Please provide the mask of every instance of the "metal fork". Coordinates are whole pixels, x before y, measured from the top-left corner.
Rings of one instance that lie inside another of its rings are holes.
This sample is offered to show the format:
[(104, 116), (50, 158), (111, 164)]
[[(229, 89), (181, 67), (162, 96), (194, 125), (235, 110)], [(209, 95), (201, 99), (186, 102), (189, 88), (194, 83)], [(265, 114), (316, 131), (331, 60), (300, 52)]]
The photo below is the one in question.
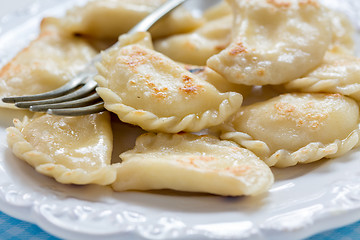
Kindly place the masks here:
[[(101, 112), (105, 110), (103, 101), (95, 91), (97, 84), (92, 78), (98, 73), (95, 67), (95, 63), (101, 61), (101, 55), (98, 53), (80, 73), (67, 83), (61, 87), (52, 91), (34, 95), (13, 97), (6, 97), (2, 99), (3, 102), (8, 103), (14, 103), (16, 107), (28, 109), (37, 112), (45, 112), (49, 114), (67, 116), (78, 116)], [(146, 17), (130, 30), (128, 33), (141, 32), (146, 31), (156, 22), (172, 10), (187, 0), (169, 0), (162, 5)], [(115, 47), (118, 43), (115, 43), (111, 48)]]

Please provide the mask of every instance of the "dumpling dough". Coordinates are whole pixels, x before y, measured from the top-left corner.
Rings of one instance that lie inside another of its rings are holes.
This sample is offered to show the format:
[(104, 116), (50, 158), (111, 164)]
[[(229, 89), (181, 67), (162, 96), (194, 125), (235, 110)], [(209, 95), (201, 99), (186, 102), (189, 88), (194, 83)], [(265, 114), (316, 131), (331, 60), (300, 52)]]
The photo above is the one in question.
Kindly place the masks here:
[(208, 82), (217, 88), (220, 92), (224, 93), (225, 92), (235, 92), (239, 93), (244, 97), (248, 96), (251, 92), (252, 91), (252, 87), (244, 85), (238, 84), (236, 84), (229, 82), (219, 74), (214, 71), (208, 67), (207, 66), (185, 65), (184, 64), (184, 68), (200, 78)]
[(222, 75), (229, 81), (249, 85), (281, 84), (302, 76), (320, 63), (331, 41), (331, 25), (327, 13), (317, 1), (291, 0), (228, 0), (234, 10), (235, 20), (232, 43), (228, 47), (218, 54), (213, 56), (207, 61), (207, 65)]
[[(66, 37), (59, 32), (57, 19), (48, 18), (43, 20), (39, 37), (32, 42), (5, 66), (0, 71), (0, 97), (30, 95), (53, 90), (63, 85), (85, 66), (96, 53), (94, 49), (84, 40), (74, 37)], [(1, 101), (0, 106), (5, 107), (14, 108), (13, 104), (6, 104)]]
[(341, 50), (344, 48), (335, 47), (325, 55), (323, 62), (321, 65), (304, 77), (294, 80), (284, 85), (287, 90), (293, 90), (305, 92), (317, 92), (340, 93), (353, 98), (358, 101), (360, 101), (360, 59), (347, 53), (348, 52)]
[(9, 146), (17, 157), (25, 161), (35, 168), (39, 172), (45, 175), (53, 177), (60, 183), (72, 184), (92, 184), (107, 185), (113, 183), (116, 177), (115, 169), (111, 166), (112, 140), (112, 132), (110, 122), (110, 115), (107, 111), (102, 113), (78, 117), (62, 117), (44, 114), (36, 116), (32, 119), (25, 117), (24, 121), (14, 120), (15, 127), (11, 127), (7, 129), (8, 134), (7, 138)]
[(347, 17), (347, 16), (342, 13), (331, 10), (329, 10), (329, 16), (331, 20), (332, 34), (332, 45), (335, 46), (339, 46), (348, 51), (349, 54), (353, 54), (354, 52), (355, 45), (354, 40), (355, 32), (355, 28)]
[[(167, 0), (164, 0), (106, 0), (93, 0), (82, 6), (75, 7), (69, 10), (64, 18), (61, 19), (63, 30), (71, 34), (79, 34), (100, 39), (116, 39), (122, 34), (126, 33), (134, 26), (145, 17)], [(203, 23), (204, 19), (195, 17), (183, 7), (179, 7), (173, 11), (167, 16), (152, 27), (152, 37), (162, 37), (177, 33), (188, 32), (198, 27)]]
[(203, 15), (207, 22), (208, 21), (209, 21), (221, 18), (232, 14), (232, 10), (230, 6), (227, 2), (228, 1), (221, 0), (219, 3), (211, 7), (210, 7), (204, 11)]
[(214, 137), (208, 136), (199, 136), (187, 133), (179, 134), (161, 134), (147, 133), (138, 138), (134, 149), (121, 154), (122, 163), (117, 166), (117, 181), (112, 185), (115, 191), (138, 190), (170, 189), (183, 191), (196, 192), (203, 192), (215, 194), (236, 196), (241, 195), (256, 195), (264, 192), (273, 184), (273, 176), (271, 170), (257, 157), (249, 151), (230, 141), (222, 141)]
[(154, 46), (156, 50), (166, 55), (176, 61), (197, 65), (205, 65), (208, 58), (218, 53), (230, 44), (231, 40), (232, 14), (218, 19), (216, 19), (208, 22), (201, 27), (192, 32), (179, 35), (174, 35), (167, 38), (155, 41)]
[(244, 147), (252, 151), (270, 166), (286, 167), (294, 165), (298, 163), (306, 163), (315, 161), (325, 157), (330, 158), (343, 155), (359, 143), (359, 107), (355, 101), (339, 94), (302, 94), (284, 94), (266, 101), (253, 104), (242, 108), (228, 123), (223, 126), (221, 138), (235, 141)]
[[(95, 79), (98, 83), (97, 91), (105, 103), (105, 108), (117, 114), (122, 121), (140, 126), (145, 130), (175, 133), (182, 131), (196, 132), (208, 127), (220, 124), (240, 108), (242, 101), (241, 94), (233, 92), (221, 93), (211, 84), (199, 78), (165, 56), (140, 44), (131, 44), (126, 46), (122, 45), (122, 39), (131, 39), (131, 35), (124, 35), (120, 41), (120, 46), (110, 50), (104, 54), (101, 62), (98, 66), (99, 75)], [(135, 36), (141, 35), (146, 33), (136, 33)]]

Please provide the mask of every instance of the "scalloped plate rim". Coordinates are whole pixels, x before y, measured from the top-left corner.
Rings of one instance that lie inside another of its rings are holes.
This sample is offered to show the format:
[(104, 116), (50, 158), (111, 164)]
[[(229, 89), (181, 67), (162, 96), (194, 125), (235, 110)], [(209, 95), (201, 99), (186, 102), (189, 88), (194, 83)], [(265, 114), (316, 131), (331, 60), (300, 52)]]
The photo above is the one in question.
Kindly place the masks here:
[[(70, 201), (72, 195), (57, 193), (57, 183), (50, 181), (49, 185), (55, 188), (52, 192), (44, 192), (36, 187), (33, 189), (27, 187), (23, 188), (12, 181), (15, 176), (7, 176), (8, 172), (2, 172), (5, 174), (0, 174), (0, 209), (5, 213), (16, 218), (36, 224), (43, 229), (56, 236), (69, 239), (98, 239), (99, 236), (105, 236), (109, 239), (116, 239), (120, 236), (130, 236), (137, 239), (151, 239), (157, 237), (156, 232), (154, 233), (144, 228), (153, 226), (154, 230), (161, 219), (168, 222), (163, 225), (168, 227), (167, 231), (173, 230), (178, 232), (174, 235), (166, 235), (157, 239), (179, 238), (196, 239), (218, 239), (224, 237), (229, 237), (228, 233), (216, 232), (217, 223), (201, 224), (192, 225), (183, 221), (173, 218), (174, 213), (167, 212), (168, 216), (156, 219), (158, 222), (145, 221), (145, 224), (139, 223), (122, 223), (123, 230), (121, 230), (104, 233), (85, 233), (86, 229), (77, 230), (68, 226), (64, 227), (56, 223), (56, 216), (47, 215), (47, 210), (51, 211), (54, 205), (62, 205), (61, 198), (65, 198), (65, 201)], [(232, 224), (239, 224), (245, 228), (243, 232), (244, 240), (248, 235), (257, 239), (263, 239), (265, 234), (271, 234), (266, 236), (275, 239), (286, 239), (287, 234), (291, 234), (292, 239), (300, 239), (332, 228), (339, 227), (352, 223), (360, 219), (360, 196), (356, 196), (353, 205), (331, 209), (324, 211), (313, 209), (317, 213), (309, 217), (309, 222), (304, 222), (305, 225), (299, 227), (300, 230), (285, 231), (284, 229), (277, 231), (269, 225), (263, 224), (263, 226), (257, 224), (252, 227), (251, 222), (244, 219), (238, 222), (225, 222), (218, 223), (219, 226), (232, 228)], [(309, 165), (310, 176), (319, 173), (316, 171), (333, 167), (335, 165), (340, 165), (350, 161), (348, 158), (353, 159), (352, 165), (356, 166), (354, 159), (358, 154), (360, 157), (360, 149), (352, 152), (341, 158), (337, 162), (331, 163), (323, 161), (318, 164)], [(49, 9), (40, 7), (37, 14), (32, 13), (27, 16), (22, 12), (23, 15), (16, 16), (16, 13), (7, 17), (24, 19), (31, 18), (39, 18), (43, 14), (54, 11), (54, 8)], [(0, 172), (7, 170), (8, 152), (4, 143), (0, 145), (0, 151), (3, 155), (0, 158)], [(35, 173), (32, 168), (21, 162), (16, 164), (25, 170), (27, 174), (41, 179), (46, 178)], [(295, 181), (288, 182), (285, 178), (285, 184), (279, 186), (275, 184), (272, 189), (274, 192), (279, 191), (288, 191), (285, 185)], [(124, 209), (120, 213), (127, 211), (129, 215), (134, 214), (133, 219), (141, 221), (141, 211), (128, 211)], [(11, 194), (14, 189), (19, 192), (23, 191), (22, 195), (18, 198), (14, 200)], [(84, 203), (91, 205), (93, 202), (88, 202), (81, 199), (74, 199), (74, 204)], [(56, 3), (60, 5), (70, 2), (68, 0), (61, 3), (55, 0), (43, 1), (43, 3)], [(0, 127), (0, 139), (4, 139), (4, 128), (6, 127), (3, 123)], [(355, 184), (356, 189), (360, 188), (360, 183), (355, 181), (348, 180), (350, 185)], [(13, 32), (13, 30), (9, 30), (0, 34), (0, 39), (5, 35)], [(111, 200), (111, 196), (118, 196), (122, 194), (114, 193), (107, 197)], [(355, 176), (360, 176), (360, 172), (353, 171)], [(100, 202), (100, 205), (104, 205), (108, 202)], [(208, 230), (210, 228), (215, 227), (215, 231)], [(22, 44), (31, 39), (26, 38)], [(234, 235), (233, 238), (239, 238), (239, 235)], [(329, 219), (329, 215), (337, 216)], [(40, 4), (39, 0), (33, 4)], [(322, 193), (329, 194), (329, 190)], [(155, 211), (152, 209), (146, 209), (147, 211)], [(17, 158), (10, 156), (12, 160)], [(294, 180), (302, 179), (301, 175), (300, 177)], [(139, 194), (147, 196), (147, 193)], [(140, 206), (134, 205), (134, 209)], [(285, 212), (285, 218), (289, 212)], [(274, 216), (278, 218), (282, 214)], [(35, 195), (32, 200), (31, 194)], [(48, 219), (53, 216), (55, 219)], [(339, 179), (340, 183), (344, 179)], [(114, 197), (115, 202), (118, 197)], [(10, 24), (6, 22), (2, 24)], [(285, 187), (285, 190), (280, 189)]]

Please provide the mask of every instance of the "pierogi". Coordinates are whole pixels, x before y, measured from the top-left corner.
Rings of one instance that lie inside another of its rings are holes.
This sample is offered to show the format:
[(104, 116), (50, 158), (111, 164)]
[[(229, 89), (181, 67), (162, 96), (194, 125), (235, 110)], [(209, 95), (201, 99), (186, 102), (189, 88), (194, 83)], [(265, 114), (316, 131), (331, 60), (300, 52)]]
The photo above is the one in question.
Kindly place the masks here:
[(222, 126), (222, 133), (220, 137), (223, 139), (232, 140), (252, 151), (270, 166), (286, 167), (295, 165), (298, 163), (306, 163), (315, 161), (325, 157), (330, 158), (342, 155), (358, 145), (359, 139), (359, 105), (353, 100), (338, 94), (322, 94), (318, 93), (310, 94), (302, 93), (284, 94), (266, 101), (257, 103), (244, 107), (231, 119), (227, 123)]
[[(284, 167), (340, 156), (359, 145), (359, 105), (355, 100), (360, 101), (360, 60), (353, 56), (353, 30), (349, 21), (342, 15), (324, 8), (315, 0), (232, 0), (222, 1), (199, 17), (192, 16), (184, 7), (177, 8), (147, 32), (124, 34), (133, 26), (167, 0), (91, 0), (83, 6), (73, 8), (60, 18), (47, 18), (42, 22), (40, 35), (0, 71), (0, 97), (41, 93), (61, 86), (74, 76), (101, 49), (120, 38), (117, 46), (103, 52), (101, 62), (97, 65), (98, 75), (95, 79), (99, 86), (96, 90), (104, 101), (106, 109), (116, 114), (121, 121), (139, 126), (144, 130), (156, 133), (146, 133), (137, 138), (135, 148), (122, 153), (117, 163), (112, 163), (113, 134), (126, 135), (111, 126), (110, 112), (106, 112), (79, 117), (62, 117), (36, 113), (33, 118), (25, 117), (22, 121), (15, 119), (14, 126), (7, 129), (8, 145), (16, 156), (30, 164), (39, 172), (67, 184), (88, 184), (111, 185), (115, 191), (168, 189), (193, 192), (202, 192), (227, 196), (256, 195), (266, 192), (275, 181), (269, 166)], [(271, 90), (271, 96), (253, 96), (256, 89)], [(259, 86), (255, 85), (276, 85), (287, 92), (279, 96), (272, 86)], [(246, 104), (257, 102), (243, 107), (243, 96), (247, 98)], [(139, 135), (138, 131), (125, 140), (127, 141)], [(1, 103), (8, 108), (13, 105)]]
[[(241, 94), (233, 92), (221, 93), (212, 85), (186, 70), (180, 65), (162, 54), (140, 44), (123, 45), (121, 40), (129, 36), (122, 36), (119, 46), (104, 53), (101, 62), (98, 66), (99, 75), (95, 79), (98, 83), (97, 92), (104, 101), (106, 109), (117, 114), (122, 121), (140, 126), (145, 130), (175, 133), (182, 131), (196, 132), (208, 127), (220, 124), (240, 107), (242, 102)], [(130, 34), (130, 36), (137, 35), (145, 33)]]
[(231, 9), (225, 0), (220, 2), (220, 3), (206, 10), (203, 15), (205, 23), (198, 28), (188, 33), (179, 34), (160, 39), (154, 41), (155, 50), (164, 54), (176, 61), (189, 64), (198, 65), (206, 65), (207, 59), (213, 55), (218, 53), (230, 44), (231, 40), (231, 31), (233, 18)]
[(16, 119), (14, 121), (15, 127), (11, 127), (7, 129), (8, 134), (7, 138), (9, 146), (17, 157), (27, 162), (39, 172), (45, 175), (53, 177), (60, 183), (73, 184), (92, 184), (107, 185), (113, 183), (116, 177), (114, 166), (111, 166), (111, 156), (112, 152), (113, 138), (110, 121), (110, 116), (108, 112), (78, 117), (63, 117), (44, 114), (36, 115), (31, 119), (25, 117), (23, 121)]
[(298, 0), (254, 0), (250, 1), (246, 0), (228, 0), (233, 9), (235, 21), (233, 29), (233, 36), (231, 44), (224, 50), (208, 59), (207, 65), (222, 75), (231, 82), (249, 85), (272, 85), (281, 84), (300, 77), (318, 65), (321, 61), (331, 41), (331, 24), (326, 10), (315, 0), (308, 1)]
[[(104, 39), (112, 39), (116, 40), (120, 35), (127, 32), (145, 17), (167, 0), (93, 0), (82, 6), (80, 6), (70, 9), (62, 20), (62, 29), (69, 34), (78, 34), (93, 38)], [(159, 37), (164, 37), (173, 34), (187, 32), (192, 30), (203, 24), (204, 20), (200, 17), (195, 17), (183, 7), (180, 7), (170, 13), (152, 27), (151, 33), (154, 38)]]
[[(42, 21), (40, 35), (25, 48), (20, 52), (6, 65), (0, 71), (0, 97), (28, 95), (36, 94), (56, 89), (64, 84), (68, 81), (88, 63), (92, 57), (96, 56), (96, 51), (83, 39), (71, 36), (65, 36), (59, 31), (58, 24), (58, 20), (53, 18), (47, 18)], [(13, 104), (6, 104), (1, 101), (0, 107), (14, 108)]]
[(117, 180), (111, 185), (116, 191), (133, 190), (168, 189), (195, 192), (204, 192), (221, 195), (239, 196), (240, 195), (256, 195), (265, 192), (273, 184), (273, 176), (271, 171), (267, 165), (247, 149), (241, 148), (235, 143), (228, 141), (223, 141), (211, 136), (200, 136), (188, 133), (177, 134), (151, 133), (147, 133), (138, 138), (134, 149), (121, 154), (122, 164), (117, 166)]
[(177, 61), (189, 64), (200, 65), (205, 65), (208, 58), (218, 53), (229, 45), (231, 41), (232, 14), (224, 17), (207, 22), (201, 27), (192, 32), (179, 35), (174, 35), (164, 39), (157, 40), (154, 44), (155, 50), (160, 52)]
[(342, 50), (344, 48), (336, 47), (327, 52), (321, 65), (304, 77), (297, 79), (285, 84), (285, 88), (292, 91), (313, 92), (318, 92), (339, 93), (353, 98), (358, 101), (360, 101), (360, 58), (348, 54), (347, 50)]

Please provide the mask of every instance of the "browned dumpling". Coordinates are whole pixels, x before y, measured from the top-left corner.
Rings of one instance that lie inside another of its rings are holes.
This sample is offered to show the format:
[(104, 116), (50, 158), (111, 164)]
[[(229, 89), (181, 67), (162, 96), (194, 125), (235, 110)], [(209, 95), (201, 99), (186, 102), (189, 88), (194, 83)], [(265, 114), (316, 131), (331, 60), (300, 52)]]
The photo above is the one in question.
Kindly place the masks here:
[(180, 65), (163, 55), (144, 45), (144, 41), (140, 44), (123, 45), (123, 39), (128, 43), (133, 38), (141, 42), (137, 36), (142, 36), (146, 33), (138, 33), (123, 36), (120, 40), (120, 45), (103, 54), (102, 60), (98, 67), (99, 76), (95, 78), (99, 85), (97, 91), (105, 103), (105, 108), (117, 114), (122, 121), (137, 125), (148, 131), (159, 131), (171, 133), (176, 133), (182, 131), (196, 132), (208, 127), (220, 124), (240, 107), (242, 102), (241, 94), (233, 92), (220, 93), (213, 85), (191, 73)]
[[(29, 46), (20, 52), (6, 65), (0, 71), (0, 98), (8, 96), (13, 96), (30, 95), (44, 92), (56, 89), (64, 84), (68, 81), (88, 63), (92, 57), (96, 56), (96, 51), (84, 40), (79, 38), (63, 35), (58, 27), (58, 20), (49, 18), (43, 20), (39, 37), (29, 44)], [(13, 104), (6, 104), (0, 101), (0, 107), (8, 107), (12, 108)]]
[(250, 1), (246, 0), (228, 0), (234, 11), (235, 23), (233, 29), (233, 36), (232, 43), (225, 49), (218, 54), (213, 56), (207, 61), (207, 65), (222, 75), (229, 81), (242, 84), (251, 85), (265, 85), (269, 84), (273, 85), (285, 83), (302, 76), (320, 63), (331, 41), (331, 24), (326, 10), (315, 0), (310, 1), (294, 0), (254, 0)]
[(61, 183), (71, 184), (92, 184), (107, 185), (113, 183), (116, 177), (115, 169), (111, 166), (112, 140), (112, 132), (110, 124), (110, 117), (109, 113), (105, 112), (100, 114), (96, 114), (79, 117), (62, 117), (44, 114), (37, 115), (30, 119), (26, 117), (23, 121), (16, 119), (14, 121), (15, 127), (11, 127), (7, 129), (8, 133), (7, 138), (9, 146), (17, 157), (25, 161), (35, 168), (38, 172), (54, 178)]
[(353, 100), (338, 94), (322, 94), (318, 93), (308, 94), (284, 94), (266, 101), (257, 103), (244, 107), (230, 120), (222, 128), (222, 133), (221, 138), (235, 141), (253, 152), (262, 159), (270, 166), (286, 167), (294, 165), (298, 163), (306, 163), (315, 161), (325, 157), (331, 158), (342, 155), (350, 150), (359, 143), (359, 105)]
[(148, 133), (141, 136), (137, 139), (135, 148), (120, 155), (122, 162), (117, 168), (117, 179), (112, 185), (115, 191), (138, 190), (170, 189), (183, 191), (196, 192), (203, 192), (221, 195), (239, 196), (240, 195), (256, 195), (267, 191), (273, 182), (273, 176), (271, 171), (268, 166), (251, 152), (230, 141), (226, 141), (210, 136), (200, 136), (187, 133), (179, 134), (160, 134)]

